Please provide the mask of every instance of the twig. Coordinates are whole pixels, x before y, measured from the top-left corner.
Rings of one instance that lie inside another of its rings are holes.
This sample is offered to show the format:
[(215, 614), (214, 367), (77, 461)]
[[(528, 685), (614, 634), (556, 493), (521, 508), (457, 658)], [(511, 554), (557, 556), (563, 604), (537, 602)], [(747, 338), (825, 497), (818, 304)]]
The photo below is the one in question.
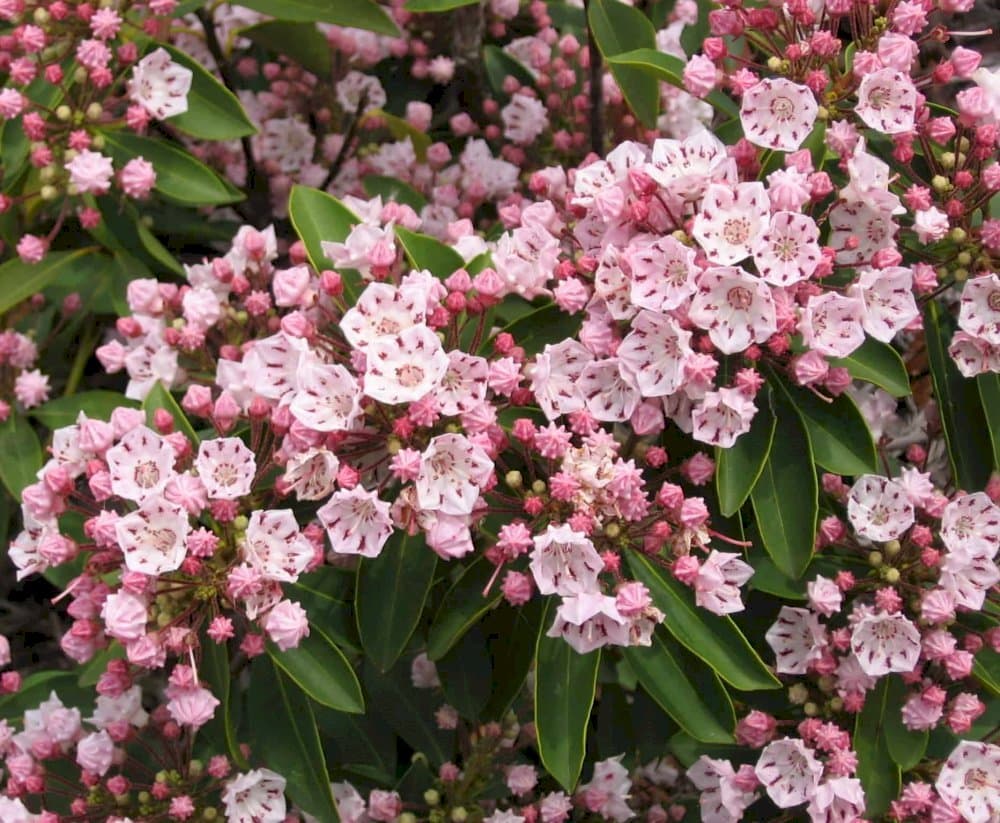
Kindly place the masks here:
[(335, 179), (349, 155), (349, 148), (356, 135), (358, 127), (362, 118), (362, 114), (367, 102), (367, 92), (362, 92), (353, 116), (344, 135), (342, 144), (319, 189), (324, 191)]

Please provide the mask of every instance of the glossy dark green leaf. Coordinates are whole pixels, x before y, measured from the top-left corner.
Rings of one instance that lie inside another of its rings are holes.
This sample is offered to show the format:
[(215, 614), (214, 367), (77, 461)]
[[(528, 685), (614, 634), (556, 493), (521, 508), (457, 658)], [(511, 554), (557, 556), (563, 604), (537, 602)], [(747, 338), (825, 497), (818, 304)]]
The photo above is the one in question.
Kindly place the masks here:
[(6, 420), (0, 423), (0, 479), (9, 493), (20, 502), (23, 489), (36, 481), (36, 474), (43, 464), (42, 448), (37, 435), (26, 418), (12, 411)]
[(715, 673), (703, 663), (681, 647), (661, 626), (654, 632), (652, 645), (648, 647), (634, 646), (626, 647), (625, 656), (644, 689), (679, 726), (700, 741), (715, 743), (732, 743), (735, 716), (731, 700)]
[(59, 397), (29, 411), (29, 414), (50, 429), (54, 429), (74, 424), (81, 411), (89, 418), (107, 421), (115, 408), (123, 407), (135, 408), (139, 405), (137, 401), (127, 398), (118, 392), (96, 389), (90, 391)]
[(987, 425), (992, 449), (993, 465), (994, 469), (1000, 469), (1000, 375), (991, 372), (978, 375), (976, 379)]
[[(666, 82), (686, 92), (683, 78), (685, 62), (674, 55), (665, 53), (654, 48), (639, 48), (606, 58), (612, 67), (629, 67), (645, 72), (660, 81)], [(739, 117), (739, 105), (721, 91), (713, 90), (704, 99), (718, 111), (730, 117)]]
[(240, 34), (255, 43), (273, 52), (290, 58), (307, 70), (322, 78), (329, 77), (332, 65), (332, 51), (326, 38), (313, 22), (294, 22), (279, 20), (271, 20), (254, 25), (242, 30)]
[(484, 620), (484, 629), (490, 638), (490, 648), (494, 671), (494, 680), (492, 694), (482, 714), (485, 719), (500, 720), (524, 690), (527, 677), (535, 655), (535, 647), (530, 641), (525, 643), (525, 638), (537, 637), (544, 611), (543, 598), (534, 598), (527, 604), (518, 608), (501, 606)]
[[(322, 241), (344, 242), (354, 226), (361, 222), (360, 218), (336, 198), (317, 189), (295, 184), (290, 193), (288, 211), (293, 227), (305, 246), (310, 262), (317, 271), (335, 268), (333, 263), (323, 254)], [(345, 297), (353, 304), (361, 290), (360, 279), (355, 272), (353, 277), (342, 271)]]
[(581, 774), (586, 748), (587, 732), (594, 698), (601, 653), (599, 649), (587, 654), (579, 654), (562, 637), (548, 637), (547, 633), (555, 617), (556, 609), (554, 599), (550, 599), (538, 636), (535, 658), (535, 725), (539, 755), (545, 768), (567, 792), (573, 793)]
[(1000, 698), (1000, 654), (987, 646), (976, 653), (972, 672), (974, 677), (992, 694), (993, 698)]
[(335, 823), (339, 818), (330, 785), (330, 779), (313, 712), (308, 698), (286, 675), (276, 669), (268, 655), (256, 659), (253, 666), (248, 698), (250, 716), (256, 719), (253, 725), (258, 753), (265, 758), (268, 766), (287, 780), (286, 792), (297, 805), (320, 820)]
[(368, 30), (391, 37), (399, 36), (399, 30), (387, 13), (372, 0), (246, 0), (242, 5), (280, 20), (293, 21), (320, 22)]
[(463, 570), (460, 576), (447, 591), (436, 612), (428, 634), (427, 655), (432, 660), (437, 660), (444, 656), (481, 617), (502, 599), (499, 582), (495, 580), (490, 593), (484, 597), (484, 590), (495, 574), (496, 567), (484, 557), (480, 557)]
[(765, 548), (779, 569), (791, 578), (800, 578), (812, 558), (818, 515), (818, 486), (810, 441), (805, 427), (795, 409), (779, 389), (775, 389), (773, 395), (777, 424), (770, 454), (750, 495), (760, 536)]
[(404, 8), (408, 11), (415, 13), (438, 13), (448, 11), (467, 6), (476, 4), (480, 0), (407, 0)]
[(619, 55), (639, 49), (656, 50), (655, 29), (647, 17), (638, 9), (615, 0), (590, 0), (588, 14), (590, 30), (603, 57), (608, 60), (611, 71), (633, 113), (648, 128), (654, 127), (659, 111), (660, 90), (657, 78), (643, 69), (631, 65), (614, 63), (610, 60)]
[(224, 747), (240, 768), (247, 768), (247, 763), (239, 745), (234, 714), (229, 652), (227, 643), (218, 644), (205, 637), (201, 645), (202, 653), (200, 673), (210, 688), (212, 693), (220, 702), (213, 717), (206, 728), (206, 733)]
[(230, 140), (255, 134), (256, 129), (244, 110), (237, 97), (198, 62), (181, 50), (163, 43), (150, 44), (149, 50), (164, 48), (170, 53), (171, 59), (192, 72), (192, 84), (187, 98), (188, 108), (186, 112), (166, 119), (166, 123), (192, 137), (208, 140)]
[(883, 677), (867, 695), (863, 709), (856, 718), (853, 743), (858, 759), (858, 775), (865, 791), (868, 817), (876, 818), (884, 813), (899, 793), (901, 780), (900, 768), (893, 760), (889, 752), (884, 730), (889, 684), (889, 677)]
[(286, 592), (306, 610), (310, 622), (315, 624), (340, 648), (352, 654), (362, 652), (358, 636), (351, 590), (345, 590), (343, 578), (349, 578), (348, 586), (353, 590), (355, 576), (330, 567), (322, 567), (315, 572), (303, 576), (295, 583), (286, 585)]
[[(525, 314), (507, 325), (500, 330), (512, 335), (517, 345), (522, 346), (528, 355), (534, 355), (543, 350), (545, 344), (555, 344), (562, 340), (575, 336), (580, 326), (580, 317), (567, 314), (552, 303), (537, 308), (533, 308)], [(481, 346), (480, 353), (488, 352), (492, 345), (492, 338)]]
[(879, 471), (878, 459), (871, 433), (863, 416), (854, 401), (845, 393), (826, 401), (806, 389), (791, 385), (783, 378), (775, 377), (775, 381), (798, 413), (807, 430), (815, 463), (834, 474), (852, 476)]
[(893, 347), (869, 337), (861, 346), (845, 358), (832, 358), (830, 362), (832, 366), (846, 368), (853, 378), (874, 384), (896, 397), (905, 397), (911, 393), (909, 377), (902, 359)]
[(311, 625), (309, 635), (301, 640), (297, 648), (282, 651), (272, 644), (268, 643), (268, 651), (275, 665), (285, 673), (304, 692), (316, 702), (340, 711), (350, 713), (364, 713), (365, 705), (360, 685), (353, 669), (339, 648), (316, 625)]
[(625, 559), (633, 577), (646, 585), (650, 591), (654, 604), (665, 613), (664, 626), (682, 645), (707, 664), (724, 680), (739, 690), (752, 691), (780, 688), (780, 684), (733, 621), (729, 617), (715, 615), (696, 606), (691, 590), (655, 566), (649, 559), (636, 552), (628, 552)]
[(437, 556), (426, 544), (421, 534), (410, 536), (398, 529), (391, 536), (378, 557), (362, 559), (358, 572), (355, 600), (355, 610), (360, 639), (366, 655), (383, 673), (391, 669), (406, 647), (420, 620), (433, 579)]
[(776, 426), (776, 419), (771, 409), (770, 390), (765, 390), (758, 395), (757, 402), (758, 410), (748, 432), (738, 438), (731, 448), (716, 448), (716, 486), (721, 514), (728, 517), (734, 515), (744, 504), (760, 475), (771, 449)]
[(147, 424), (155, 430), (154, 419), (155, 412), (159, 409), (167, 411), (173, 419), (176, 429), (181, 431), (191, 442), (196, 449), (200, 440), (186, 415), (169, 390), (165, 388), (161, 382), (157, 381), (147, 395), (142, 404), (142, 409), (146, 412)]
[(50, 252), (41, 262), (34, 264), (28, 264), (15, 257), (0, 265), (0, 313), (5, 312), (19, 303), (44, 289), (64, 273), (82, 268), (95, 272), (101, 267), (109, 264), (109, 258), (96, 254), (96, 247), (87, 247), (69, 251)]
[(961, 375), (947, 350), (955, 328), (954, 320), (943, 311), (935, 301), (928, 301), (924, 313), (924, 327), (926, 344), (935, 397), (941, 419), (956, 484), (959, 488), (976, 489), (984, 487), (992, 470), (992, 445), (979, 391), (975, 380), (965, 378)]
[(441, 279), (445, 279), (459, 269), (464, 268), (464, 260), (458, 252), (431, 236), (410, 231), (402, 227), (396, 226), (395, 231), (407, 257), (414, 269), (425, 269)]
[(418, 214), (427, 204), (426, 198), (419, 192), (404, 181), (391, 177), (371, 174), (365, 176), (362, 182), (366, 194), (370, 197), (382, 196), (384, 202), (393, 201), (409, 206)]
[(210, 168), (196, 159), (188, 152), (166, 141), (142, 136), (124, 131), (104, 131), (103, 135), (107, 150), (120, 165), (140, 156), (153, 164), (156, 170), (155, 191), (175, 203), (192, 206), (217, 205), (234, 203), (244, 199), (243, 193), (219, 176)]
[(490, 697), (493, 671), (486, 639), (482, 631), (474, 625), (443, 658), (437, 661), (437, 669), (447, 703), (455, 708), (464, 719), (477, 722)]
[(919, 731), (910, 730), (904, 725), (901, 714), (908, 692), (906, 687), (899, 675), (892, 675), (886, 678), (889, 682), (887, 689), (883, 720), (884, 735), (887, 749), (893, 761), (904, 771), (914, 768), (922, 760), (928, 744), (929, 735), (927, 730)]

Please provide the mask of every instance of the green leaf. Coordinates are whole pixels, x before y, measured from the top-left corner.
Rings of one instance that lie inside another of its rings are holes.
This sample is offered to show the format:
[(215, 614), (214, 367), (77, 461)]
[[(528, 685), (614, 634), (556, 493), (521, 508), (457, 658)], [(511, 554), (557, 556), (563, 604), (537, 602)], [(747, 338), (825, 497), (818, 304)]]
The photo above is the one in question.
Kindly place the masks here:
[(202, 657), (200, 673), (209, 686), (212, 693), (221, 702), (205, 731), (223, 745), (240, 768), (247, 768), (248, 764), (239, 745), (233, 711), (232, 691), (229, 648), (227, 643), (218, 644), (206, 637), (201, 644)]
[(287, 779), (286, 793), (303, 809), (321, 820), (335, 822), (339, 820), (330, 785), (330, 779), (313, 712), (307, 696), (285, 675), (276, 669), (270, 657), (263, 656), (254, 661), (248, 698), (250, 716), (256, 718), (257, 753), (266, 757), (267, 765)]
[[(539, 353), (546, 344), (554, 344), (562, 340), (572, 337), (579, 331), (580, 317), (564, 313), (554, 302), (532, 310), (505, 326), (500, 330), (512, 335), (517, 345), (524, 347), (526, 354), (533, 355)], [(492, 338), (480, 346), (480, 353), (491, 351)]]
[(282, 651), (268, 642), (268, 650), (273, 662), (311, 698), (318, 703), (343, 712), (360, 714), (364, 712), (365, 704), (360, 685), (353, 669), (341, 650), (315, 625), (311, 623), (309, 635), (301, 640), (297, 648)]
[(290, 21), (319, 22), (368, 30), (391, 37), (398, 37), (400, 33), (398, 28), (386, 12), (372, 0), (246, 0), (240, 4), (280, 20)]
[(36, 481), (36, 476), (43, 463), (43, 453), (38, 437), (31, 425), (25, 418), (12, 411), (6, 420), (0, 424), (0, 480), (13, 497), (20, 501), (23, 489)]
[(165, 388), (161, 382), (157, 381), (147, 395), (142, 404), (142, 408), (146, 413), (148, 425), (155, 430), (154, 421), (155, 412), (159, 409), (164, 409), (172, 416), (176, 428), (184, 434), (196, 448), (200, 440), (187, 417), (169, 390)]
[(421, 534), (411, 536), (398, 529), (391, 536), (378, 557), (362, 560), (358, 572), (355, 600), (355, 609), (360, 640), (367, 656), (383, 673), (391, 669), (406, 647), (420, 620), (433, 579), (437, 556), (426, 545)]
[(625, 656), (645, 690), (678, 725), (698, 740), (713, 743), (728, 743), (734, 740), (732, 731), (736, 723), (732, 702), (715, 673), (677, 643), (661, 626), (653, 633), (653, 641), (651, 647), (631, 646), (625, 649)]
[(370, 197), (381, 196), (384, 201), (393, 201), (409, 206), (418, 214), (427, 204), (426, 198), (410, 185), (396, 178), (373, 174), (364, 176), (363, 185), (366, 194)]
[[(322, 241), (344, 242), (354, 227), (362, 220), (336, 198), (317, 189), (294, 184), (291, 191), (288, 208), (289, 216), (296, 233), (305, 246), (311, 264), (318, 271), (334, 268), (334, 264), (323, 254)], [(342, 271), (345, 297), (352, 305), (361, 291), (361, 279), (356, 273), (352, 276)]]
[(646, 585), (656, 606), (665, 613), (665, 627), (682, 645), (707, 664), (724, 680), (741, 691), (755, 691), (777, 688), (781, 685), (764, 663), (735, 623), (728, 616), (718, 616), (696, 606), (692, 592), (685, 586), (654, 567), (650, 560), (636, 552), (628, 552), (625, 559), (633, 577)]
[(831, 366), (846, 368), (853, 378), (877, 385), (895, 397), (905, 397), (911, 394), (909, 377), (902, 359), (893, 347), (869, 337), (861, 346), (845, 358), (830, 358)]
[(974, 660), (972, 672), (974, 677), (992, 694), (994, 698), (1000, 697), (1000, 654), (988, 646), (977, 652)]
[[(653, 48), (640, 48), (608, 57), (608, 62), (613, 68), (623, 66), (633, 68), (648, 74), (660, 81), (666, 82), (682, 90), (687, 91), (683, 81), (684, 61), (674, 55), (665, 53)], [(704, 99), (718, 111), (730, 117), (739, 117), (739, 105), (721, 91), (713, 90)]]
[(415, 13), (438, 13), (476, 4), (480, 0), (408, 0), (404, 6), (405, 10)]
[(524, 639), (537, 636), (544, 611), (543, 598), (533, 598), (529, 603), (517, 609), (502, 606), (488, 616), (484, 628), (491, 640), (491, 656), (493, 660), (494, 676), (493, 690), (488, 703), (482, 713), (484, 718), (496, 720), (502, 718), (524, 689), (527, 676), (534, 658), (535, 647)]
[(884, 728), (890, 678), (884, 676), (867, 695), (863, 709), (857, 716), (853, 739), (854, 749), (858, 758), (858, 775), (864, 788), (867, 804), (867, 816), (874, 818), (883, 814), (899, 793), (901, 780), (900, 767), (893, 761), (888, 749)]
[(907, 728), (902, 721), (902, 710), (908, 694), (906, 687), (900, 676), (895, 674), (886, 678), (889, 682), (884, 710), (883, 724), (886, 746), (892, 759), (903, 771), (908, 771), (918, 765), (923, 758), (928, 744), (929, 734), (927, 730), (913, 731)]
[(372, 109), (365, 113), (362, 123), (370, 119), (378, 120), (397, 141), (404, 141), (409, 139), (413, 148), (418, 161), (422, 162), (426, 161), (426, 153), (432, 141), (430, 136), (425, 132), (421, 131), (402, 118), (380, 109)]
[(486, 612), (493, 608), (503, 598), (499, 585), (494, 585), (490, 595), (484, 596), (484, 591), (495, 574), (496, 567), (484, 557), (479, 557), (463, 571), (444, 596), (432, 622), (428, 635), (427, 653), (430, 660), (438, 660), (446, 655), (468, 630), (474, 626)]
[(325, 581), (349, 576), (351, 589), (356, 576), (328, 567), (322, 567), (316, 571), (301, 577), (296, 583), (287, 585), (286, 589), (289, 595), (293, 597), (306, 609), (310, 623), (316, 625), (340, 648), (352, 654), (361, 652), (360, 641), (358, 637), (353, 602), (342, 598), (351, 596), (347, 593), (333, 590), (324, 585)]
[(44, 289), (64, 273), (78, 270), (80, 266), (96, 272), (100, 268), (109, 264), (108, 258), (94, 253), (97, 247), (88, 247), (69, 251), (50, 252), (41, 262), (34, 264), (23, 263), (19, 258), (13, 258), (0, 265), (0, 315), (21, 302)]
[(845, 392), (827, 402), (805, 389), (791, 385), (783, 378), (775, 376), (773, 381), (779, 384), (785, 397), (794, 407), (806, 427), (815, 463), (834, 474), (852, 476), (879, 471), (878, 459), (871, 433), (863, 416), (852, 399)]
[(1000, 469), (1000, 375), (991, 372), (978, 375), (976, 379), (992, 446), (993, 464), (994, 469)]
[(490, 86), (495, 95), (507, 97), (503, 89), (504, 81), (508, 76), (514, 77), (522, 86), (534, 87), (534, 79), (531, 73), (522, 63), (499, 47), (495, 45), (490, 44), (483, 47), (483, 63)]
[(156, 43), (154, 47), (167, 49), (173, 61), (192, 71), (192, 84), (187, 98), (188, 110), (184, 113), (167, 118), (164, 122), (192, 137), (206, 140), (221, 141), (235, 139), (255, 134), (257, 130), (247, 115), (237, 97), (198, 62), (179, 49), (163, 43)]
[(750, 430), (738, 438), (731, 448), (716, 448), (716, 486), (721, 514), (727, 517), (734, 515), (743, 505), (760, 476), (771, 449), (777, 422), (771, 407), (770, 393), (769, 389), (759, 395), (758, 411), (752, 422)]
[(164, 197), (176, 203), (195, 206), (229, 204), (245, 199), (243, 194), (186, 151), (164, 141), (140, 136), (124, 131), (104, 131), (104, 136), (107, 148), (118, 164), (123, 164), (136, 157), (142, 157), (154, 165), (156, 172), (155, 190)]
[(493, 673), (492, 663), (484, 634), (478, 627), (472, 627), (444, 657), (437, 661), (437, 668), (446, 701), (456, 709), (463, 718), (477, 722), (490, 697)]
[(760, 536), (768, 553), (782, 572), (793, 578), (801, 577), (812, 557), (818, 516), (818, 488), (811, 447), (807, 431), (795, 409), (779, 389), (773, 392), (777, 425), (770, 453), (759, 478), (750, 495)]
[(591, 33), (633, 113), (648, 128), (654, 128), (659, 111), (659, 85), (656, 78), (645, 70), (631, 65), (612, 62), (613, 57), (639, 49), (656, 50), (655, 30), (648, 18), (639, 10), (616, 0), (590, 0), (588, 18)]
[(56, 398), (28, 412), (50, 430), (74, 424), (81, 411), (89, 418), (107, 421), (114, 409), (119, 407), (138, 408), (138, 402), (116, 392), (104, 390), (93, 390)]
[(426, 269), (439, 278), (445, 279), (459, 269), (464, 268), (465, 261), (455, 250), (430, 236), (410, 231), (397, 225), (395, 232), (402, 245), (408, 259), (414, 269)]
[(432, 764), (438, 766), (452, 757), (453, 749), (453, 736), (439, 729), (434, 720), (434, 713), (441, 704), (440, 695), (413, 687), (410, 677), (410, 667), (403, 662), (387, 673), (380, 673), (367, 659), (362, 665), (362, 678), (370, 706), (376, 707), (380, 719), (385, 721), (412, 749), (425, 754)]
[(981, 398), (976, 381), (962, 377), (948, 352), (948, 346), (954, 332), (954, 320), (943, 314), (939, 304), (930, 300), (924, 310), (924, 327), (927, 351), (935, 398), (938, 406), (956, 484), (960, 488), (971, 489), (984, 488), (992, 469), (992, 450)]
[(330, 75), (332, 65), (330, 44), (313, 22), (293, 22), (278, 20), (273, 20), (257, 24), (242, 30), (240, 34), (255, 43), (275, 53), (287, 56), (309, 71), (323, 78)]
[(535, 658), (535, 723), (539, 755), (545, 768), (567, 792), (572, 793), (580, 777), (586, 748), (587, 730), (594, 698), (601, 653), (599, 649), (587, 654), (579, 654), (562, 637), (548, 637), (546, 633), (553, 621), (556, 611), (554, 600), (550, 598), (539, 630)]

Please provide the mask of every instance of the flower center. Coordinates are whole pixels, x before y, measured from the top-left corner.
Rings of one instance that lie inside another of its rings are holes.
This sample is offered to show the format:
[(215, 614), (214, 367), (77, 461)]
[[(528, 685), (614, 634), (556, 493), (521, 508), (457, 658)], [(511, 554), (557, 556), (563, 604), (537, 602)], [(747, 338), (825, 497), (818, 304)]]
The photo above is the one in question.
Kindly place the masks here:
[(992, 291), (987, 298), (987, 304), (990, 310), (995, 311), (1000, 311), (1000, 291)]
[(725, 221), (722, 232), (724, 240), (733, 245), (742, 245), (746, 243), (750, 233), (750, 227), (748, 221), (742, 218), (730, 218)]
[(780, 96), (771, 101), (770, 108), (771, 115), (780, 120), (789, 120), (794, 112), (794, 104), (788, 97)]
[(730, 289), (727, 293), (727, 300), (732, 308), (739, 310), (746, 310), (751, 306), (753, 299), (752, 293), (748, 288), (741, 286), (737, 286)]
[(136, 464), (134, 471), (134, 481), (140, 488), (147, 489), (155, 487), (160, 479), (160, 471), (158, 465), (153, 461), (143, 461)]
[(425, 372), (423, 368), (418, 365), (410, 363), (401, 366), (396, 369), (396, 375), (398, 383), (407, 388), (412, 388), (420, 384), (425, 379)]

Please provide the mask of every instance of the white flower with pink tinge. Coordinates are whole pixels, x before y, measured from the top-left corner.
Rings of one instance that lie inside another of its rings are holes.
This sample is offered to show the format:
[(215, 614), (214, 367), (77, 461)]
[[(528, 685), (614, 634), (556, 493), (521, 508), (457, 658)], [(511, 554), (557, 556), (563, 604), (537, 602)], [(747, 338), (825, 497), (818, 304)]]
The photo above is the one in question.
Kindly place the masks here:
[(366, 557), (378, 557), (393, 531), (393, 523), (390, 514), (390, 505), (372, 492), (356, 485), (353, 489), (337, 491), (317, 512), (317, 516), (327, 531), (333, 552), (340, 554), (356, 554)]
[(440, 388), (435, 395), (439, 411), (444, 415), (456, 415), (474, 408), (485, 399), (491, 364), (485, 358), (464, 353), (457, 350), (448, 351), (449, 367), (442, 380)]
[(665, 189), (669, 196), (683, 202), (701, 199), (710, 184), (715, 183), (735, 184), (738, 179), (736, 162), (728, 153), (726, 147), (716, 136), (704, 129), (682, 140), (658, 139), (654, 143), (650, 159), (643, 170)]
[(851, 638), (851, 647), (863, 671), (870, 676), (877, 677), (893, 672), (908, 673), (916, 666), (921, 650), (920, 633), (916, 626), (902, 614), (881, 612), (862, 617), (854, 626)]
[(720, 552), (713, 550), (699, 569), (694, 585), (696, 602), (698, 606), (719, 615), (731, 614), (743, 610), (740, 587), (748, 581), (754, 573), (753, 568), (741, 560), (738, 553)]
[(482, 448), (461, 434), (445, 434), (432, 438), (422, 455), (420, 470), (415, 482), (417, 500), (420, 508), (458, 516), (471, 514), (481, 491), (492, 476), (493, 462)]
[(965, 377), (972, 377), (988, 371), (1000, 372), (1000, 346), (994, 346), (979, 338), (973, 336), (964, 331), (960, 330), (955, 332), (949, 345), (948, 350), (961, 374)]
[(336, 454), (322, 447), (314, 447), (290, 456), (286, 464), (283, 480), (289, 490), (294, 492), (299, 500), (317, 500), (325, 498), (334, 491), (336, 478), (340, 464)]
[(737, 388), (724, 387), (716, 391), (707, 392), (701, 402), (692, 409), (692, 435), (695, 440), (724, 448), (730, 448), (741, 435), (749, 431), (757, 409), (753, 401)]
[(540, 407), (549, 420), (584, 408), (585, 402), (578, 385), (578, 381), (586, 365), (594, 359), (590, 351), (576, 340), (568, 339), (555, 345), (547, 344), (541, 353), (536, 356), (531, 372), (531, 389)]
[(809, 348), (827, 356), (836, 357), (846, 357), (864, 343), (865, 334), (862, 322), (864, 306), (860, 299), (841, 295), (834, 292), (827, 292), (823, 294), (811, 296), (800, 318), (798, 327), (805, 343)]
[(581, 393), (584, 397), (586, 408), (596, 420), (608, 422), (625, 421), (629, 419), (641, 400), (641, 396), (631, 375), (621, 368), (618, 358), (607, 358), (588, 363), (581, 375), (579, 383)]
[(777, 286), (788, 286), (810, 278), (815, 271), (822, 256), (819, 243), (819, 230), (814, 220), (809, 216), (786, 211), (780, 211), (773, 214), (768, 225), (753, 250), (753, 259), (758, 272), (764, 281)]
[(876, 252), (893, 246), (897, 226), (892, 219), (891, 212), (874, 207), (866, 200), (846, 200), (833, 205), (829, 215), (830, 234), (826, 245), (836, 249), (836, 262), (843, 265), (860, 265), (870, 263)]
[(711, 342), (724, 354), (735, 354), (743, 351), (753, 343), (763, 343), (777, 331), (776, 309), (770, 289), (762, 280), (751, 275), (741, 268), (725, 266), (706, 269), (698, 279), (698, 291), (691, 302), (687, 317), (698, 327), (707, 330)]
[(373, 399), (389, 404), (409, 403), (420, 399), (435, 390), (448, 369), (449, 361), (438, 336), (428, 326), (420, 324), (403, 330), (397, 336), (377, 338), (366, 350), (366, 371), (364, 377), (364, 393)]
[(746, 807), (753, 803), (757, 797), (756, 793), (744, 791), (736, 779), (736, 773), (728, 760), (714, 759), (703, 754), (687, 771), (686, 776), (700, 792), (699, 803), (702, 823), (738, 823), (742, 818)]
[(316, 555), (313, 546), (300, 531), (292, 510), (254, 510), (249, 520), (244, 541), (243, 556), (246, 562), (267, 580), (292, 583), (309, 567)]
[(950, 551), (963, 551), (975, 555), (983, 555), (992, 559), (1000, 548), (1000, 510), (984, 492), (960, 496), (948, 504), (942, 513), (941, 530), (941, 538)]
[(787, 737), (769, 743), (762, 751), (755, 768), (756, 775), (763, 785), (770, 799), (780, 808), (788, 808), (800, 805), (812, 798), (823, 774), (823, 765), (815, 758), (814, 753), (802, 740)]
[(353, 306), (345, 312), (340, 324), (341, 331), (353, 347), (363, 349), (379, 338), (398, 335), (402, 330), (426, 322), (426, 298), (414, 289), (403, 290), (386, 283), (370, 283)]
[(396, 253), (395, 234), (394, 226), (391, 222), (384, 227), (362, 223), (353, 227), (344, 242), (321, 241), (321, 252), (339, 268), (357, 269), (364, 278), (371, 279), (371, 256), (376, 249), (394, 257)]
[(542, 225), (534, 224), (523, 225), (501, 236), (493, 253), (494, 268), (505, 284), (504, 294), (517, 294), (528, 300), (547, 293), (547, 284), (559, 259), (560, 241)]
[(617, 610), (615, 598), (598, 592), (588, 591), (564, 598), (556, 613), (555, 620), (545, 636), (562, 638), (579, 654), (586, 654), (606, 645), (629, 645), (629, 622)]
[(913, 283), (912, 270), (902, 267), (888, 267), (878, 270), (867, 268), (860, 269), (858, 278), (848, 291), (849, 296), (860, 300), (863, 308), (862, 324), (868, 335), (886, 344), (920, 315), (912, 291)]
[(318, 432), (345, 431), (352, 429), (363, 414), (361, 407), (361, 390), (354, 376), (342, 365), (324, 363), (314, 356), (310, 355), (302, 358), (298, 367), (296, 379), (297, 387), (290, 404), (291, 413), (298, 421)]
[(685, 302), (695, 290), (694, 277), (699, 271), (695, 264), (696, 253), (694, 249), (683, 244), (672, 236), (639, 235), (631, 239), (621, 257), (630, 272), (630, 299), (635, 306), (657, 312), (664, 312), (677, 308)]
[(1000, 817), (1000, 746), (982, 742), (963, 741), (952, 751), (939, 774), (935, 787), (942, 798), (954, 806), (968, 823), (995, 823)]
[(859, 779), (845, 777), (838, 777), (825, 780), (819, 784), (807, 808), (812, 823), (836, 823), (857, 820), (863, 817), (866, 804), (865, 792)]
[(643, 397), (657, 397), (669, 395), (678, 391), (684, 383), (684, 365), (693, 353), (690, 347), (691, 332), (683, 329), (673, 318), (653, 311), (642, 310), (633, 322), (631, 332), (622, 340), (616, 352), (622, 372), (628, 374), (637, 386)]
[(630, 809), (626, 802), (630, 796), (631, 783), (628, 770), (620, 764), (624, 755), (595, 762), (592, 780), (588, 783), (580, 785), (577, 790), (578, 795), (582, 797), (588, 810), (599, 815), (604, 819), (609, 819), (621, 823), (635, 817), (635, 813)]
[(709, 260), (720, 265), (736, 264), (750, 256), (768, 226), (770, 209), (769, 199), (764, 185), (758, 181), (730, 186), (714, 184), (709, 186), (693, 223), (692, 234), (704, 250)]
[(914, 522), (914, 509), (903, 486), (890, 478), (870, 474), (859, 477), (851, 488), (847, 507), (848, 517), (854, 529), (860, 536), (877, 541), (886, 541), (895, 539), (902, 535)]
[(996, 274), (990, 273), (967, 281), (962, 292), (959, 316), (959, 327), (968, 334), (994, 346), (1000, 345), (1000, 277)]
[(807, 609), (783, 606), (775, 623), (770, 627), (765, 636), (766, 641), (776, 655), (776, 672), (784, 674), (805, 674), (810, 664), (818, 661), (827, 645), (826, 633), (817, 616)]
[(550, 524), (543, 533), (533, 538), (534, 546), (531, 556), (530, 568), (540, 594), (558, 594), (567, 596), (596, 590), (598, 577), (603, 567), (603, 563), (593, 544), (587, 536), (565, 524), (557, 526)]
[(247, 387), (257, 394), (267, 399), (280, 400), (297, 389), (297, 373), (299, 364), (308, 347), (306, 341), (300, 338), (292, 337), (283, 332), (278, 333), (255, 342), (243, 359), (244, 371)]
[(226, 820), (230, 823), (281, 823), (285, 820), (287, 808), (284, 792), (287, 780), (279, 774), (266, 769), (259, 769), (238, 775), (227, 783), (221, 797), (225, 807)]
[(119, 519), (115, 524), (116, 537), (123, 553), (126, 567), (132, 571), (154, 576), (177, 570), (181, 565), (186, 555), (185, 540), (190, 530), (188, 516), (182, 507), (173, 504), (158, 496), (150, 496), (145, 498), (137, 510)]
[(947, 551), (941, 566), (939, 585), (953, 596), (956, 606), (975, 611), (982, 609), (986, 595), (1000, 580), (1000, 571), (989, 553), (971, 553), (960, 548)]
[(110, 474), (112, 492), (120, 497), (136, 502), (140, 502), (150, 496), (161, 494), (168, 480), (175, 475), (174, 468), (175, 452), (169, 443), (149, 428), (141, 426), (128, 432), (115, 446), (107, 450), (106, 457)]
[(129, 86), (129, 98), (139, 104), (153, 117), (164, 119), (186, 112), (188, 108), (188, 94), (191, 88), (193, 77), (192, 71), (172, 61), (169, 53), (164, 48), (159, 48), (135, 64)]
[(814, 94), (808, 87), (796, 84), (785, 78), (769, 78), (760, 81), (744, 93), (740, 109), (740, 118), (747, 141), (761, 147), (785, 151), (796, 151), (812, 130), (818, 112), (818, 106)]
[(210, 498), (217, 499), (234, 500), (250, 493), (256, 470), (255, 454), (237, 437), (201, 441), (195, 462), (195, 466)]
[(883, 133), (892, 135), (906, 133), (913, 130), (917, 105), (918, 92), (909, 77), (895, 69), (885, 68), (866, 75), (862, 78), (858, 91), (858, 103), (855, 110), (859, 117), (871, 128)]

